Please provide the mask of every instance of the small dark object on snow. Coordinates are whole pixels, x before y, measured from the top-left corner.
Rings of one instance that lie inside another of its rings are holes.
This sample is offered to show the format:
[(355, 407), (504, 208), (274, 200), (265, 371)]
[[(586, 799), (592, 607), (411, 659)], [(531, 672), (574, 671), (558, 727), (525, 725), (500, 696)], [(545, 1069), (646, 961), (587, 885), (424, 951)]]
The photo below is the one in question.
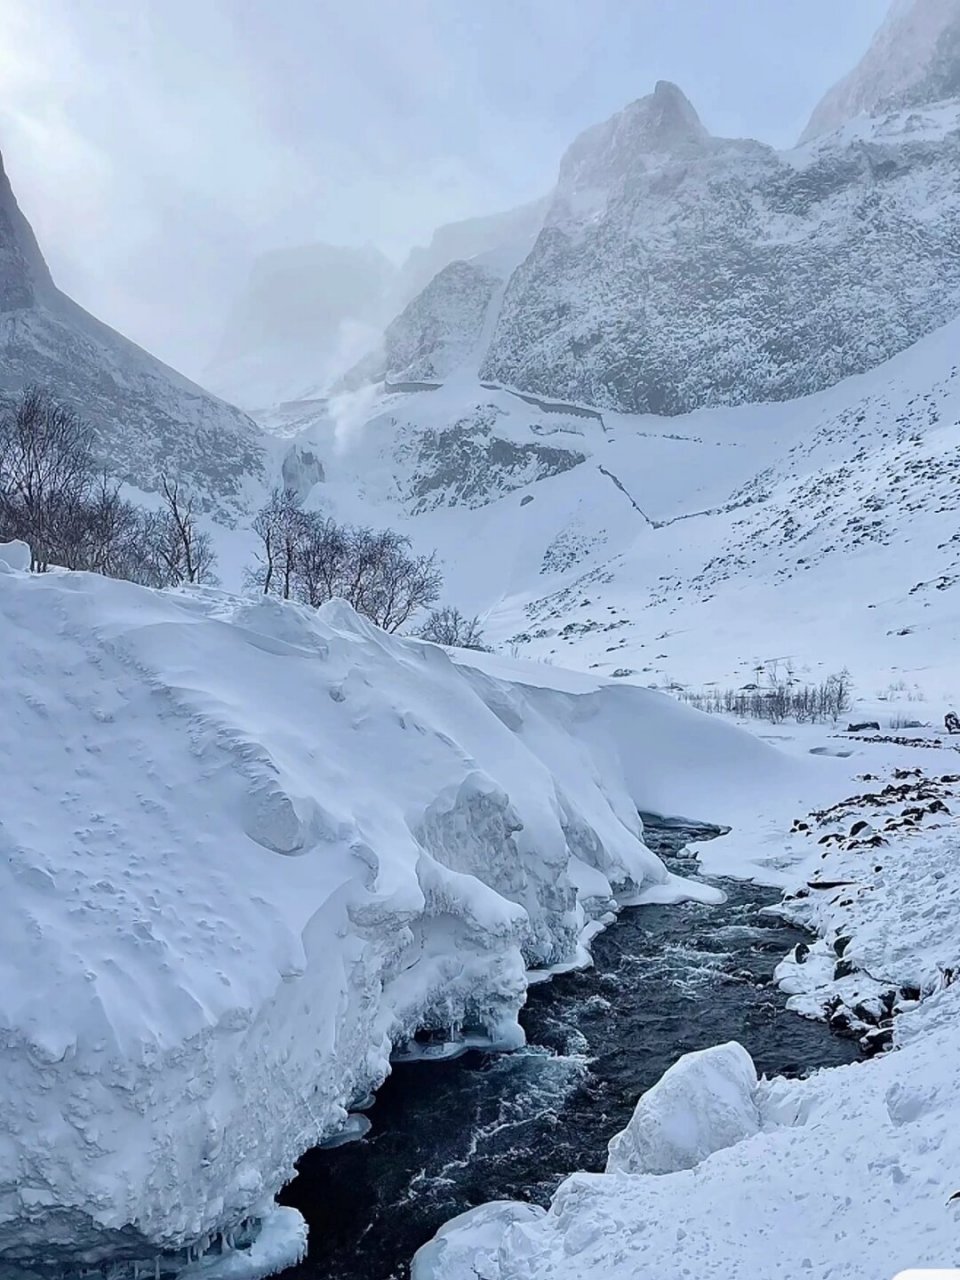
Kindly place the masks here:
[(859, 1044), (865, 1056), (872, 1057), (884, 1052), (892, 1046), (893, 1038), (892, 1028), (888, 1027), (871, 1029), (860, 1038)]
[(810, 948), (808, 944), (801, 942), (796, 945), (794, 953), (794, 959), (797, 964), (802, 964), (806, 962), (810, 951)]
[(960, 718), (955, 712), (949, 712), (945, 716), (944, 723), (946, 730), (951, 734), (960, 733)]
[(852, 825), (850, 832), (850, 836), (855, 837), (872, 830), (869, 823), (864, 820), (859, 820)]
[[(867, 731), (880, 731), (880, 726), (879, 722), (861, 722), (859, 723), (850, 723), (847, 727), (847, 733), (853, 733)], [(958, 722), (958, 730), (960, 730), (960, 722)]]

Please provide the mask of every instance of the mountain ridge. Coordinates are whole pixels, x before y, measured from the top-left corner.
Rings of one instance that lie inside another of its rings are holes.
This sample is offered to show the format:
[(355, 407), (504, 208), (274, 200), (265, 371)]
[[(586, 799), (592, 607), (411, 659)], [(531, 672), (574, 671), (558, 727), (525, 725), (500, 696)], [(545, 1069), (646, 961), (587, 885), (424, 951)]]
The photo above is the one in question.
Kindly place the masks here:
[(29, 222), (20, 209), (0, 156), (0, 394), (10, 399), (30, 383), (45, 385), (89, 422), (94, 429), (99, 460), (120, 478), (146, 491), (158, 489), (161, 473), (169, 470), (192, 485), (202, 506), (231, 523), (245, 504), (247, 484), (263, 473), (262, 432), (248, 416), (199, 387), (85, 311), (56, 287)]

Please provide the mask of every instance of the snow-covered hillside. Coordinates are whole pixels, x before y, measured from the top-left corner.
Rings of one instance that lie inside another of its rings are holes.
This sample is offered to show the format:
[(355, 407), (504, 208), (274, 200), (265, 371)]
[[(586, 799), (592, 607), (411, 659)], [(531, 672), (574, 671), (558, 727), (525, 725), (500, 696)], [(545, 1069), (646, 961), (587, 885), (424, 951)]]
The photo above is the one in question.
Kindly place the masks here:
[(206, 507), (227, 520), (234, 518), (249, 482), (258, 479), (262, 469), (261, 432), (247, 416), (193, 384), (84, 311), (55, 287), (31, 229), (18, 206), (0, 160), (0, 397), (7, 396), (34, 382), (48, 386), (59, 399), (71, 405), (96, 429), (98, 450), (107, 468), (145, 491), (157, 488), (161, 472), (168, 472), (191, 484)]
[(960, 3), (956, 0), (895, 0), (885, 21), (859, 64), (824, 96), (813, 113), (801, 140), (805, 141), (837, 128), (858, 116), (896, 110), (906, 106), (925, 105), (960, 95)]
[(859, 693), (870, 697), (895, 683), (934, 700), (960, 698), (951, 639), (960, 623), (957, 467), (960, 462), (960, 322), (953, 322), (878, 368), (813, 396), (784, 403), (706, 410), (671, 419), (597, 412), (572, 404), (525, 398), (460, 377), (437, 391), (340, 399), (278, 450), (287, 454), (286, 476), (315, 502), (347, 519), (401, 527), (423, 551), (440, 548), (447, 600), (482, 617), (488, 639), (499, 648), (657, 686), (743, 685), (770, 659), (790, 660), (796, 677), (815, 680), (848, 666)]
[[(29, 1263), (59, 1269), (110, 1259), (173, 1269), (215, 1235), (264, 1217), (299, 1153), (345, 1124), (348, 1108), (384, 1078), (391, 1048), (425, 1027), (516, 1044), (526, 968), (572, 960), (583, 929), (622, 896), (654, 890), (659, 901), (687, 891), (643, 845), (637, 807), (735, 820), (747, 778), (790, 804), (796, 776), (769, 747), (655, 694), (537, 666), (480, 656), (473, 667), (431, 645), (387, 637), (338, 603), (316, 613), (268, 599), (244, 600), (210, 589), (163, 593), (91, 575), (20, 573), (17, 543), (0, 557), (0, 723), (3, 935), (0, 1015), (0, 1267)], [(273, 1222), (279, 1258), (296, 1254), (303, 1236), (290, 1214)]]

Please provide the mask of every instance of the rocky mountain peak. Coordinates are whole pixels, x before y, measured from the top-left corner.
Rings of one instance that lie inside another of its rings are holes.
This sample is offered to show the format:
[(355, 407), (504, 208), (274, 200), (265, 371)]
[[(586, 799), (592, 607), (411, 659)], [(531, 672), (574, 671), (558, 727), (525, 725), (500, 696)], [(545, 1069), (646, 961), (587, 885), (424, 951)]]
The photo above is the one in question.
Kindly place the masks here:
[(960, 0), (896, 0), (862, 60), (847, 76), (830, 89), (815, 109), (801, 139), (806, 141), (832, 131), (853, 118), (906, 107), (923, 106), (960, 95)]
[(94, 429), (98, 458), (113, 475), (146, 490), (157, 489), (160, 475), (171, 472), (189, 484), (204, 507), (232, 521), (243, 504), (246, 481), (262, 472), (263, 454), (260, 432), (252, 420), (238, 410), (216, 399), (86, 312), (56, 287), (31, 227), (19, 207), (0, 160), (0, 403), (32, 383), (48, 387), (59, 401), (76, 410)]
[(653, 93), (632, 103), (611, 118), (584, 131), (567, 150), (561, 162), (558, 189), (566, 194), (598, 189), (607, 190), (631, 173), (698, 150), (710, 137), (689, 99), (674, 83), (659, 80)]
[(38, 294), (53, 290), (51, 277), (35, 237), (15, 198), (0, 155), (0, 313), (17, 310), (32, 306)]

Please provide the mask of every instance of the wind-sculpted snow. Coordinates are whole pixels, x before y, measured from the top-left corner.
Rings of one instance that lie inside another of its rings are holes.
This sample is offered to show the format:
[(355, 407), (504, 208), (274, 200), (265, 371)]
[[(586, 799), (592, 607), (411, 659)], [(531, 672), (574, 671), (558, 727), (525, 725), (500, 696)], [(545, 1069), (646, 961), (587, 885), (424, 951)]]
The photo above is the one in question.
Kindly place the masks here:
[(245, 482), (262, 471), (260, 432), (250, 418), (196, 386), (84, 311), (55, 288), (30, 227), (19, 210), (0, 160), (0, 398), (11, 396), (30, 383), (41, 383), (90, 422), (96, 431), (98, 452), (104, 465), (113, 473), (145, 490), (157, 489), (163, 471), (174, 474), (194, 487), (204, 505), (229, 520), (243, 501)]
[(703, 406), (786, 399), (813, 392), (880, 363), (960, 312), (960, 193), (955, 180), (960, 154), (957, 103), (843, 129), (794, 152), (780, 153), (757, 142), (709, 138), (679, 90), (658, 86), (658, 91), (577, 140), (564, 160), (551, 211), (532, 251), (511, 277), (480, 376), (529, 392), (628, 411), (678, 414)]
[(734, 1042), (682, 1056), (639, 1101), (627, 1128), (611, 1140), (606, 1172), (665, 1174), (694, 1167), (713, 1153), (758, 1133), (761, 1119), (756, 1105), (757, 1072), (747, 1051)]
[(3, 929), (0, 938), (0, 1268), (31, 1265), (50, 1275), (107, 1260), (169, 1271), (196, 1257), (213, 1239), (249, 1241), (266, 1214), (276, 1230), (261, 1250), (291, 1260), (303, 1242), (290, 1223), (269, 1217), (271, 1200), (305, 1149), (345, 1126), (348, 1108), (383, 1080), (391, 1049), (424, 1028), (516, 1045), (526, 969), (572, 960), (583, 929), (624, 895), (651, 887), (661, 896), (684, 892), (642, 841), (637, 809), (658, 803), (668, 778), (676, 807), (694, 810), (702, 792), (777, 773), (771, 749), (644, 690), (605, 686), (582, 676), (487, 659), (481, 671), (429, 644), (387, 637), (337, 601), (317, 613), (270, 599), (243, 600), (211, 589), (163, 593), (90, 575), (21, 573), (22, 550), (15, 545), (0, 555), (0, 730)]

